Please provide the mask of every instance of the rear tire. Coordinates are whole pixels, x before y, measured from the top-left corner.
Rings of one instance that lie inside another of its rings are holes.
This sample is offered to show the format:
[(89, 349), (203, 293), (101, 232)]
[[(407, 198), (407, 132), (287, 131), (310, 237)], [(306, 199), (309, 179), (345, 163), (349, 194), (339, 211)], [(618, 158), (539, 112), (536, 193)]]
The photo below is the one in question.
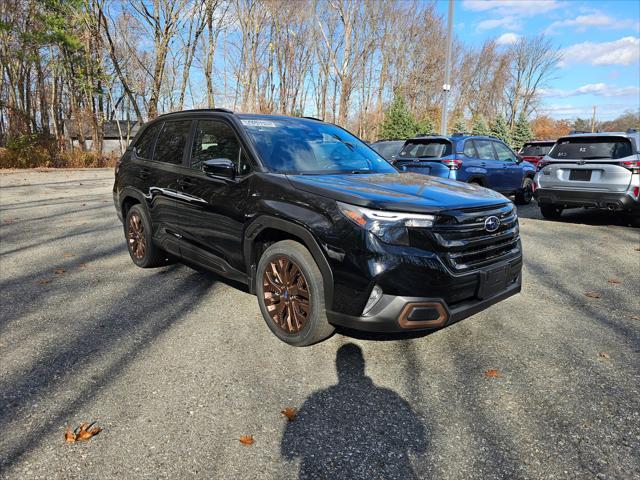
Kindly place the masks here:
[(293, 346), (308, 346), (324, 340), (333, 334), (334, 328), (327, 319), (322, 275), (310, 252), (301, 244), (292, 240), (284, 240), (269, 246), (262, 255), (259, 261), (256, 273), (256, 292), (261, 313), (270, 330), (281, 340)]
[(540, 209), (542, 216), (546, 219), (558, 219), (561, 217), (563, 209), (559, 207), (552, 205), (540, 205)]
[(134, 205), (128, 210), (124, 226), (125, 234), (128, 250), (132, 260), (138, 267), (145, 268), (152, 268), (166, 265), (169, 261), (167, 254), (153, 243), (152, 234), (152, 225), (145, 211), (141, 205)]
[(527, 205), (531, 202), (533, 195), (533, 181), (531, 177), (525, 177), (523, 184), (522, 189), (516, 193), (515, 197), (515, 201), (516, 205)]

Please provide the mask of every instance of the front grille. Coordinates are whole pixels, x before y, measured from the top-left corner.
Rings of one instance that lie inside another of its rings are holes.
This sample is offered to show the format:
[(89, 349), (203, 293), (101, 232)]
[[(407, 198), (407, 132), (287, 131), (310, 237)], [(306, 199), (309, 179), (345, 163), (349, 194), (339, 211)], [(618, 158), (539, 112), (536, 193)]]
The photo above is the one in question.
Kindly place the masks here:
[[(519, 232), (517, 217), (513, 204), (509, 203), (488, 208), (484, 207), (451, 211), (440, 215), (433, 228), (428, 233), (425, 228), (421, 232), (415, 231), (410, 236), (412, 245), (421, 248), (428, 248), (436, 250), (444, 262), (455, 271), (467, 271), (483, 267), (516, 256), (520, 253)], [(485, 220), (491, 216), (497, 216), (500, 220), (500, 227), (494, 232), (488, 232), (485, 228)]]

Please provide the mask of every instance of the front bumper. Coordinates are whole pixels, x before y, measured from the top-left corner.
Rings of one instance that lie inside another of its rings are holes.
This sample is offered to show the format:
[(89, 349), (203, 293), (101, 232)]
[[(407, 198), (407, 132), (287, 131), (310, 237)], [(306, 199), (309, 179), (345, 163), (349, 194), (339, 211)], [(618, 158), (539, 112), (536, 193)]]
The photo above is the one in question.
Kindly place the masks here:
[(639, 207), (640, 203), (626, 192), (612, 193), (608, 192), (586, 191), (562, 190), (539, 188), (534, 191), (534, 198), (542, 205), (552, 205), (564, 208), (581, 207), (587, 207), (602, 208), (612, 210), (631, 210)]
[(506, 287), (489, 295), (483, 294), (479, 285), (477, 295), (473, 298), (450, 305), (441, 298), (398, 296), (385, 294), (366, 316), (354, 316), (332, 311), (326, 313), (331, 324), (356, 330), (371, 332), (388, 333), (440, 329), (462, 320), (520, 292), (522, 280), (521, 273), (521, 261), (505, 263), (506, 275)]

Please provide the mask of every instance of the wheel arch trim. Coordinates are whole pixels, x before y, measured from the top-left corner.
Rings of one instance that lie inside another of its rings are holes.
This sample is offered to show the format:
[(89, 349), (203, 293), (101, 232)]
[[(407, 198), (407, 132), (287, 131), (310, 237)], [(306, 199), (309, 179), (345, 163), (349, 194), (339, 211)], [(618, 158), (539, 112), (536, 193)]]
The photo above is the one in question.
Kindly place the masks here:
[(249, 287), (252, 293), (255, 293), (255, 281), (257, 261), (254, 265), (252, 261), (255, 251), (255, 240), (261, 232), (267, 229), (271, 229), (278, 230), (297, 237), (310, 252), (319, 268), (323, 278), (323, 285), (327, 309), (330, 309), (333, 301), (333, 274), (327, 259), (318, 242), (311, 232), (303, 226), (292, 221), (268, 215), (260, 215), (252, 221), (252, 222), (245, 230), (243, 246), (243, 250), (247, 272), (249, 277)]

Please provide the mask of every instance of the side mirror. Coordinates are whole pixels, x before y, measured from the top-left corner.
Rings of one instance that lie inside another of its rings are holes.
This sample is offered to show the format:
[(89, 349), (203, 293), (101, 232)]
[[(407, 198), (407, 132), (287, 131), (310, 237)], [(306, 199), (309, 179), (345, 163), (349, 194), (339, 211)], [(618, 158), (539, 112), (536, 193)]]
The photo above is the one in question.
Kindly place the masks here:
[(520, 164), (521, 163), (525, 160), (524, 159), (520, 154), (516, 154), (516, 163)]
[(230, 159), (224, 158), (217, 158), (204, 161), (202, 165), (202, 171), (206, 174), (212, 176), (226, 177), (233, 179), (235, 176), (236, 171), (235, 164)]

